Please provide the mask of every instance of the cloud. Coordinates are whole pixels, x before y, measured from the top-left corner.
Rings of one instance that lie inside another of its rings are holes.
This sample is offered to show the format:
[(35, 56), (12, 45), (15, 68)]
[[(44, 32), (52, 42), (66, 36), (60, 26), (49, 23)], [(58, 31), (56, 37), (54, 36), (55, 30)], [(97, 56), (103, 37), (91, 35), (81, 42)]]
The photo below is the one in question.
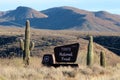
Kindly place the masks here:
[(118, 8), (114, 9), (116, 8), (112, 9), (107, 9), (106, 11), (110, 12), (114, 14), (119, 14), (120, 16), (120, 9)]

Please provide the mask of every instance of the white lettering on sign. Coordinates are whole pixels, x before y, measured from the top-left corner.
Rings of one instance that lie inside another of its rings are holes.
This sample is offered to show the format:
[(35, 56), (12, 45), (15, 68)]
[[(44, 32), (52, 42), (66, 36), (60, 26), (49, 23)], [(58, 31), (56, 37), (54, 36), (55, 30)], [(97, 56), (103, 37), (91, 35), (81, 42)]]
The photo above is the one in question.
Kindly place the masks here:
[(65, 48), (61, 48), (62, 51), (71, 51), (71, 48), (67, 47)]
[(72, 57), (73, 55), (73, 53), (72, 52), (68, 53), (63, 52), (65, 53), (60, 52), (59, 55), (60, 56), (65, 56), (63, 57), (68, 56)]
[(71, 57), (65, 58), (66, 57), (61, 57), (61, 60), (66, 61), (70, 61), (71, 59)]

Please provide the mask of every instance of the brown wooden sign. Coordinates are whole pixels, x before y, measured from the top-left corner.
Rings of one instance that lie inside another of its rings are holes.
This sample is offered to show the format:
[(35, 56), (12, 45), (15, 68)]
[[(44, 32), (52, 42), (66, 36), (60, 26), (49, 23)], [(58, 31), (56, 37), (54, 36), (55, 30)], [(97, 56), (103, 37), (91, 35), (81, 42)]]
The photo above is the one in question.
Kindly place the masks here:
[(55, 56), (55, 60), (58, 62), (75, 62), (76, 60), (79, 48), (79, 43), (77, 43), (73, 44), (67, 45), (55, 47), (54, 50)]

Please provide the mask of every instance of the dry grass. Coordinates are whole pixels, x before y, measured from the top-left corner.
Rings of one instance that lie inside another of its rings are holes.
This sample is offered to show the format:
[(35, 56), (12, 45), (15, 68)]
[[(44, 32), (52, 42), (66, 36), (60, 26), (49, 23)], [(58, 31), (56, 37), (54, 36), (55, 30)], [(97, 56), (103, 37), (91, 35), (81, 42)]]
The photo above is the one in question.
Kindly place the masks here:
[(119, 64), (114, 67), (108, 66), (110, 67), (103, 68), (97, 65), (95, 65), (92, 67), (91, 68), (86, 66), (79, 65), (79, 67), (78, 68), (64, 67), (55, 68), (53, 67), (46, 67), (41, 65), (41, 61), (40, 58), (34, 57), (33, 57), (31, 61), (32, 61), (30, 66), (26, 67), (25, 68), (22, 62), (22, 59), (18, 58), (12, 59), (0, 59), (0, 62), (3, 62), (1, 63), (0, 64), (0, 80), (119, 80), (120, 78), (120, 64)]

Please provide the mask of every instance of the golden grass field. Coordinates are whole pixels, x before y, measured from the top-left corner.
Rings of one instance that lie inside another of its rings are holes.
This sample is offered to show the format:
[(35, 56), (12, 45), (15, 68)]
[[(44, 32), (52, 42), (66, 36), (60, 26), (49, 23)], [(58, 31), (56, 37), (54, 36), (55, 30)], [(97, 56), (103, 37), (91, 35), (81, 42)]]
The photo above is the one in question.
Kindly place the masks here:
[[(53, 54), (53, 50), (55, 46), (50, 46), (45, 49), (42, 51), (38, 48), (40, 47), (35, 47), (35, 49), (31, 52), (36, 54), (40, 55), (38, 56), (31, 57), (31, 61), (29, 66), (27, 67), (24, 66), (22, 58), (18, 58), (8, 59), (9, 58), (0, 59), (0, 80), (120, 80), (120, 57), (116, 55), (112, 52), (100, 45), (96, 43), (94, 43), (95, 62), (94, 66), (92, 67), (87, 67), (86, 65), (86, 61), (87, 47), (88, 41), (81, 38), (77, 39), (77, 37), (81, 35), (84, 36), (89, 34), (94, 35), (108, 35), (119, 36), (120, 33), (106, 33), (90, 32), (86, 32), (88, 33), (78, 31), (66, 30), (59, 31), (45, 30), (41, 30), (31, 29), (31, 39), (36, 42), (35, 45), (37, 45), (40, 40), (41, 37), (51, 37), (55, 38), (58, 37), (62, 37), (66, 39), (66, 41), (62, 44), (68, 44), (77, 42), (81, 45), (80, 46), (76, 63), (80, 64), (78, 68), (64, 67), (60, 67), (56, 68), (52, 67), (46, 67), (41, 64), (43, 54), (49, 53)], [(5, 35), (9, 36), (18, 35), (23, 35), (24, 33), (24, 29), (18, 28), (11, 28), (7, 27), (7, 28), (0, 27), (0, 35)], [(102, 50), (105, 51), (106, 56), (106, 60), (107, 64), (106, 68), (100, 67), (99, 64), (99, 59), (100, 53)], [(19, 46), (19, 42), (17, 42), (16, 45)], [(61, 44), (60, 44), (58, 45), (63, 45)], [(22, 38), (24, 38), (23, 36)]]
[(40, 64), (41, 60), (39, 58), (35, 57), (34, 59), (34, 56), (31, 60), (31, 65), (27, 67), (24, 67), (23, 62), (22, 64), (22, 59), (18, 58), (12, 59), (0, 59), (0, 80), (119, 80), (120, 78), (120, 64), (117, 65), (113, 67), (112, 66), (108, 66), (105, 68), (100, 67), (99, 65), (95, 65), (92, 67), (91, 68), (86, 66), (81, 65), (80, 64), (78, 68), (64, 67), (55, 68), (53, 67), (47, 67), (43, 66)]

